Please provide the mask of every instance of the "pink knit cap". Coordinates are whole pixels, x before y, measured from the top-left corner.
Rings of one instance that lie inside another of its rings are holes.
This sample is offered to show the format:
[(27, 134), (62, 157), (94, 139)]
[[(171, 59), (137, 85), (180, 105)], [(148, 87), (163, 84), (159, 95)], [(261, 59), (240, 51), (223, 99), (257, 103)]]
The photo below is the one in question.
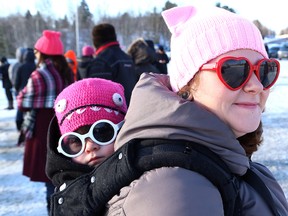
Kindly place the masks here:
[(35, 47), (35, 49), (44, 54), (49, 55), (62, 55), (64, 52), (63, 44), (60, 37), (62, 33), (58, 32), (49, 30), (44, 30), (42, 35), (37, 41), (34, 47)]
[(92, 56), (93, 55), (95, 51), (93, 47), (86, 45), (88, 46), (84, 46), (82, 49), (82, 56)]
[(98, 120), (104, 119), (109, 120), (116, 124), (122, 121), (127, 111), (127, 107), (124, 95), (124, 87), (118, 83), (112, 82), (113, 81), (97, 78), (87, 78), (76, 82), (65, 88), (58, 96), (55, 101), (54, 106), (55, 111), (58, 122), (60, 128), (61, 134), (74, 131), (83, 126), (87, 125), (91, 125)]
[(241, 49), (250, 49), (259, 52), (263, 57), (268, 58), (260, 32), (256, 26), (251, 22), (234, 13), (228, 11), (217, 7), (212, 7), (198, 8), (191, 6), (185, 6), (183, 7), (176, 7), (162, 12), (162, 15), (168, 27), (172, 34), (171, 41), (171, 58), (169, 74), (173, 91), (177, 92), (190, 81), (202, 65), (215, 58), (230, 51)]

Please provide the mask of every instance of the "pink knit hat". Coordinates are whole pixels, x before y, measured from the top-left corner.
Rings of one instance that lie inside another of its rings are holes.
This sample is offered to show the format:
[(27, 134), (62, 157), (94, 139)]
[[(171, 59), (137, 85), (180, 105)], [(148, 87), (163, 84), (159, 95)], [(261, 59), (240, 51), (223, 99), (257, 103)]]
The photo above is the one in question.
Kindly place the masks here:
[(55, 101), (54, 106), (55, 111), (58, 122), (60, 128), (61, 134), (74, 131), (83, 126), (87, 125), (91, 125), (98, 120), (103, 119), (109, 120), (116, 124), (122, 121), (127, 111), (127, 106), (125, 100), (123, 86), (118, 83), (112, 82), (113, 81), (97, 78), (87, 78), (76, 82), (65, 88), (58, 96)]
[(171, 41), (171, 58), (169, 74), (173, 91), (177, 92), (190, 81), (202, 65), (215, 58), (230, 51), (241, 49), (250, 49), (259, 52), (263, 57), (268, 58), (260, 32), (256, 26), (251, 22), (234, 13), (228, 11), (217, 7), (212, 7), (198, 8), (191, 6), (185, 6), (183, 7), (176, 7), (162, 12), (162, 15), (168, 27), (172, 34)]
[(95, 51), (93, 47), (86, 45), (88, 46), (84, 46), (82, 49), (82, 56), (92, 56), (93, 55)]
[(53, 31), (49, 30), (45, 30), (44, 29), (43, 34), (37, 41), (34, 47), (35, 47), (35, 49), (44, 54), (49, 55), (62, 55), (64, 52), (64, 50), (62, 42), (60, 38), (61, 34), (60, 32)]

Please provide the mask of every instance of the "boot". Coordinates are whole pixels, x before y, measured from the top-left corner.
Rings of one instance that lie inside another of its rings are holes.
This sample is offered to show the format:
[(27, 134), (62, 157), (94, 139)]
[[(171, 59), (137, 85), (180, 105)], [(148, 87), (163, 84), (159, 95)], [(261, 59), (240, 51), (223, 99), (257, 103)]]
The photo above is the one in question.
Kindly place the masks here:
[(13, 105), (13, 101), (8, 101), (8, 107), (4, 109), (9, 110), (10, 110), (14, 109)]

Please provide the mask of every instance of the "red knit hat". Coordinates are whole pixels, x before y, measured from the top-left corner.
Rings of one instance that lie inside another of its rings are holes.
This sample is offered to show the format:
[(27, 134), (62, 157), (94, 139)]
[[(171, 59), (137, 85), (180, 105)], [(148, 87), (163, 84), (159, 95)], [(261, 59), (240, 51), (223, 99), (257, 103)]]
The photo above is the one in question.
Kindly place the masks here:
[(58, 96), (55, 101), (54, 107), (61, 133), (62, 134), (74, 131), (83, 126), (87, 125), (91, 125), (97, 121), (103, 119), (109, 120), (116, 124), (124, 120), (124, 117), (127, 111), (127, 106), (125, 100), (123, 86), (118, 83), (112, 82), (112, 81), (99, 78), (87, 78), (76, 82), (75, 82), (64, 89)]
[(60, 37), (61, 35), (61, 33), (56, 31), (49, 30), (45, 30), (44, 29), (43, 34), (37, 41), (34, 47), (35, 47), (35, 49), (44, 54), (49, 55), (63, 55), (64, 51), (63, 44)]

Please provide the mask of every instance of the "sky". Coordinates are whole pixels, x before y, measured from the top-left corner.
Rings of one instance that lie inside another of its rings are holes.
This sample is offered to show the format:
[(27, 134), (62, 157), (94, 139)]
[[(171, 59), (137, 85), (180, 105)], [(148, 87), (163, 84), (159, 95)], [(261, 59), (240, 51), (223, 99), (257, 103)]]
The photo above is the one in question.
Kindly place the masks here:
[[(278, 34), (282, 30), (288, 27), (288, 20), (286, 19), (287, 9), (282, 0), (265, 1), (261, 0), (243, 0), (239, 1), (235, 0), (171, 0), (169, 1), (180, 6), (191, 4), (192, 5), (204, 4), (213, 6), (220, 2), (222, 6), (227, 5), (228, 7), (232, 8), (239, 14), (252, 21), (254, 20), (258, 20), (265, 26)], [(29, 9), (32, 14), (36, 14), (37, 10), (42, 13), (46, 12), (61, 18), (72, 13), (81, 0), (8, 0), (0, 0), (0, 16), (5, 16), (18, 12), (22, 14), (26, 12)], [(139, 13), (145, 13), (145, 11), (153, 11), (154, 6), (160, 12), (167, 0), (100, 0), (86, 0), (91, 13), (96, 17), (100, 13), (104, 13), (114, 15), (120, 13), (133, 11), (135, 14)], [(48, 11), (43, 6), (50, 4), (51, 9)]]

